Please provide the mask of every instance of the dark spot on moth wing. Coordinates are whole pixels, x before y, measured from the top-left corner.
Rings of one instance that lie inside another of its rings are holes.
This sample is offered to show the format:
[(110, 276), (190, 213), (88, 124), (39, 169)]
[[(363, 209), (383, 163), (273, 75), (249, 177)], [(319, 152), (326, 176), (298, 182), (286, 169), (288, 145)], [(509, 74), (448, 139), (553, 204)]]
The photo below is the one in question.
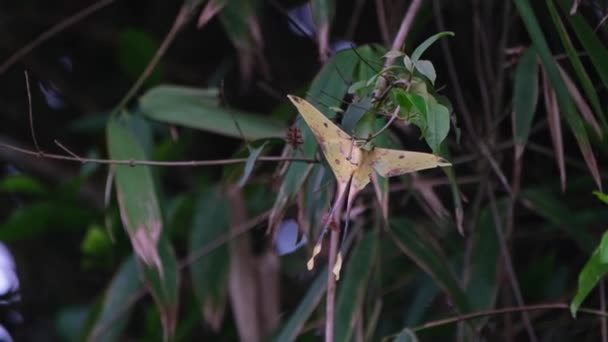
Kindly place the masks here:
[(325, 128), (328, 128), (328, 125), (325, 121), (323, 124)]
[(338, 166), (340, 164), (340, 160), (339, 159), (335, 159), (335, 162)]
[(403, 159), (406, 157), (404, 155), (400, 155), (399, 158), (399, 159)]

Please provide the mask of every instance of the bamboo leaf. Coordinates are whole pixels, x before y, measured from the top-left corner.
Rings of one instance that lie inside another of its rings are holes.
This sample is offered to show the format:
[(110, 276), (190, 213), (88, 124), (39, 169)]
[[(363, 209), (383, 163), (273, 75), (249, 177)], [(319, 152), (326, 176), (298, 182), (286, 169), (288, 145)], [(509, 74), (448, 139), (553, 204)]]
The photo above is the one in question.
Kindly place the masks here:
[(530, 47), (524, 52), (519, 61), (516, 70), (514, 84), (514, 114), (513, 118), (514, 122), (514, 133), (516, 145), (516, 157), (520, 159), (527, 141), (535, 113), (538, 99), (538, 69), (536, 61), (536, 52), (534, 48)]
[(440, 32), (428, 38), (422, 43), (412, 52), (411, 59), (414, 65), (418, 61), (424, 52), (435, 42), (439, 39), (443, 37), (450, 36), (454, 36), (454, 32)]
[(207, 131), (236, 138), (242, 138), (234, 121), (237, 121), (242, 130), (244, 138), (250, 140), (277, 137), (283, 137), (286, 126), (283, 122), (267, 117), (221, 107), (217, 95), (217, 89), (202, 89), (164, 85), (151, 89), (140, 98), (141, 111), (149, 118), (170, 124), (174, 124)]
[[(223, 245), (193, 262), (190, 267), (191, 276), (193, 289), (206, 322), (216, 331), (220, 328), (226, 303), (229, 266), (229, 253), (227, 245)], [(229, 223), (228, 218), (228, 202), (218, 187), (201, 192), (196, 202), (190, 240), (190, 254), (194, 255), (206, 246), (228, 232)]]
[(336, 303), (335, 320), (335, 339), (338, 341), (349, 341), (354, 330), (358, 312), (364, 296), (368, 281), (375, 258), (377, 254), (378, 236), (377, 232), (372, 232), (367, 234), (356, 246), (348, 260), (344, 275), (344, 279), (340, 281)]
[[(608, 231), (603, 236), (600, 245), (593, 253), (579, 275), (577, 292), (569, 307), (574, 318), (580, 306), (591, 291), (608, 272), (608, 260), (606, 260), (606, 253), (602, 253), (602, 251), (608, 251)], [(601, 255), (604, 254), (604, 259)]]
[(528, 32), (538, 54), (541, 60), (548, 77), (556, 93), (559, 106), (567, 122), (575, 137), (587, 165), (597, 186), (601, 189), (601, 180), (597, 163), (589, 142), (586, 130), (579, 116), (575, 113), (575, 109), (572, 100), (555, 64), (552, 54), (541, 30), (540, 26), (528, 0), (515, 0), (515, 4), (521, 16), (523, 22)]

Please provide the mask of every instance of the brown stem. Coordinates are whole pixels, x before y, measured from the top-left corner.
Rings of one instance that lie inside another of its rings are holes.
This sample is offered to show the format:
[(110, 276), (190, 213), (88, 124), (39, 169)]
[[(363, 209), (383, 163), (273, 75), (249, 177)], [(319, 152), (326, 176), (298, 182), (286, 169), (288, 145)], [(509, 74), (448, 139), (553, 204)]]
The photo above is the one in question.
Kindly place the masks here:
[(121, 101), (117, 107), (117, 109), (123, 108), (133, 96), (134, 96), (151, 74), (162, 57), (166, 52), (171, 43), (173, 42), (177, 34), (183, 26), (187, 23), (191, 13), (192, 13), (193, 7), (189, 2), (185, 2), (180, 9), (170, 30), (165, 37), (157, 51), (135, 83)]
[[(202, 160), (180, 161), (162, 161), (125, 159), (119, 160), (111, 159), (85, 158), (75, 155), (73, 156), (45, 153), (22, 148), (0, 142), (0, 148), (8, 149), (13, 151), (42, 158), (69, 161), (76, 161), (82, 163), (109, 164), (115, 165), (144, 166), (184, 167), (225, 165), (242, 163), (247, 162), (248, 158), (221, 159), (219, 160)], [(317, 159), (307, 158), (291, 158), (272, 156), (263, 157), (257, 157), (257, 161), (278, 162), (291, 161), (295, 162), (318, 163)]]
[[(541, 310), (570, 310), (568, 303), (548, 303), (546, 304), (541, 304), (517, 307), (511, 307), (496, 309), (475, 312), (471, 313), (434, 321), (426, 323), (417, 327), (410, 329), (415, 332), (437, 327), (462, 321), (470, 320), (481, 317), (518, 312), (527, 312)], [(608, 312), (587, 308), (579, 308), (578, 312), (603, 317), (608, 317)]]

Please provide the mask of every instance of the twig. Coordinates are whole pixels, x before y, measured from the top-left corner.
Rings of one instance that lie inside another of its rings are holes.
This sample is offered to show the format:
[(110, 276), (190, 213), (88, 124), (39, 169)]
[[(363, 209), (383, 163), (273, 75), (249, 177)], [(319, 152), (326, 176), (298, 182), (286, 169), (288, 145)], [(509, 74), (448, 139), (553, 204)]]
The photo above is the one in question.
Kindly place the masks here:
[(34, 125), (33, 117), (32, 102), (30, 86), (28, 73), (27, 70), (24, 70), (24, 74), (26, 83), (26, 88), (28, 100), (28, 106), (29, 122), (32, 139), (37, 151), (39, 155), (43, 154), (38, 144), (35, 132)]
[[(606, 309), (606, 294), (605, 287), (606, 283), (605, 280), (602, 280), (599, 285), (600, 293), (600, 307), (601, 311), (605, 311)], [(608, 329), (607, 318), (605, 317), (601, 317), (600, 321), (601, 331), (601, 337), (603, 342), (608, 342)]]
[(374, 140), (377, 137), (387, 129), (388, 129), (390, 125), (394, 122), (394, 120), (398, 118), (398, 113), (400, 112), (400, 108), (401, 107), (397, 106), (392, 115), (385, 125), (379, 130), (368, 138), (367, 140), (370, 141)]
[(0, 67), (0, 74), (2, 74), (8, 70), (11, 66), (38, 46), (56, 34), (62, 31), (92, 14), (114, 2), (116, 0), (101, 0), (65, 19), (53, 27), (45, 31), (35, 39), (18, 50), (5, 61)]
[[(125, 159), (119, 160), (111, 159), (89, 158), (85, 158), (55, 154), (49, 154), (47, 153), (41, 154), (35, 151), (18, 147), (0, 142), (0, 148), (12, 150), (20, 153), (48, 159), (75, 161), (82, 163), (109, 164), (116, 165), (143, 166), (185, 167), (202, 166), (209, 166), (235, 164), (247, 162), (248, 158), (221, 159), (217, 160), (202, 160), (180, 161), (163, 161), (145, 160)], [(282, 162), (286, 161), (310, 163), (319, 163), (316, 159), (300, 157), (289, 158), (273, 156), (258, 157), (258, 161), (277, 162)]]
[(166, 52), (169, 46), (173, 41), (180, 30), (188, 21), (194, 7), (190, 2), (185, 2), (180, 9), (174, 21), (173, 25), (156, 52), (140, 76), (120, 102), (117, 107), (117, 110), (122, 109), (141, 87), (151, 74), (162, 57)]
[[(398, 32), (393, 42), (391, 49), (394, 50), (401, 50), (407, 36), (420, 7), (423, 0), (413, 0), (410, 5), (403, 19)], [(387, 58), (387, 63), (384, 65), (390, 65), (393, 63), (394, 59)]]
[[(462, 321), (470, 320), (481, 317), (498, 315), (507, 313), (524, 312), (543, 310), (570, 310), (569, 305), (565, 303), (549, 303), (545, 304), (541, 304), (517, 307), (511, 307), (481, 311), (460, 315), (453, 317), (429, 322), (411, 329), (411, 330), (415, 332), (437, 327)], [(603, 317), (608, 317), (608, 312), (589, 308), (579, 308), (578, 312)]]
[(67, 153), (73, 157), (81, 161), (81, 163), (85, 163), (85, 161), (79, 156), (70, 150), (65, 146), (55, 139), (54, 142), (55, 144)]

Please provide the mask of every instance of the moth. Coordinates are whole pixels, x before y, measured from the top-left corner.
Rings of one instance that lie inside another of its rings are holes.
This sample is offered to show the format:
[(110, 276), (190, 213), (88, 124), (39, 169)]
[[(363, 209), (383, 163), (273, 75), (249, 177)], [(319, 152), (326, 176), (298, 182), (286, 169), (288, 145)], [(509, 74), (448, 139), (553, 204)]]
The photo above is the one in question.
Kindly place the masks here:
[[(346, 195), (346, 204), (347, 216), (358, 193), (367, 186), (373, 171), (384, 177), (391, 177), (430, 168), (452, 166), (449, 162), (444, 159), (433, 154), (375, 147), (368, 147), (365, 140), (357, 139), (344, 131), (330, 120), (310, 103), (304, 99), (293, 95), (288, 95), (288, 97), (298, 110), (307, 125), (313, 133), (337, 181), (337, 188), (335, 200), (327, 221), (331, 221), (334, 213), (341, 206)], [(325, 226), (318, 241), (313, 250), (313, 254), (307, 266), (310, 271), (314, 266), (314, 259), (321, 249), (322, 238), (326, 230)], [(334, 269), (337, 278), (342, 257), (338, 255), (338, 260)]]

